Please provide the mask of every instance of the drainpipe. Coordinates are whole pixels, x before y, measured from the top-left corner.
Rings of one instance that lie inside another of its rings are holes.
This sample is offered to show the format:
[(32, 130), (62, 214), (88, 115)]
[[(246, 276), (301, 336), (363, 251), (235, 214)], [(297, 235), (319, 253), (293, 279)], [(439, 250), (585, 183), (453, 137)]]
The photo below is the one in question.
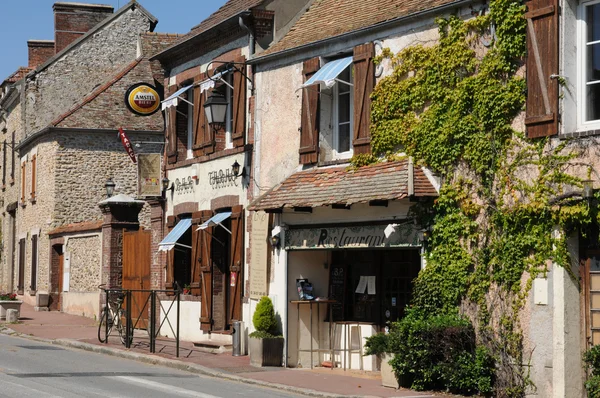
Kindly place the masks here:
[[(285, 289), (285, 297), (284, 314), (283, 319), (285, 319), (284, 328), (284, 368), (287, 368), (288, 363), (289, 351), (288, 353), (289, 346), (288, 341), (289, 319), (288, 317), (289, 313), (288, 309), (289, 305), (288, 272), (288, 254), (284, 247), (285, 247), (285, 236), (287, 228), (286, 229), (283, 225), (280, 234), (280, 241), (281, 246), (279, 260), (283, 269), (284, 277)], [(281, 221), (283, 217), (282, 215), (277, 215), (280, 219), (280, 226), (282, 223)]]
[(254, 34), (253, 32), (247, 24), (246, 20), (250, 17), (251, 14), (250, 11), (244, 11), (239, 17), (239, 26), (246, 30), (248, 32), (249, 38), (249, 59), (250, 57), (251, 59), (255, 52), (255, 45)]
[(414, 170), (413, 157), (409, 155), (408, 162), (408, 179), (407, 184), (408, 196), (414, 196)]

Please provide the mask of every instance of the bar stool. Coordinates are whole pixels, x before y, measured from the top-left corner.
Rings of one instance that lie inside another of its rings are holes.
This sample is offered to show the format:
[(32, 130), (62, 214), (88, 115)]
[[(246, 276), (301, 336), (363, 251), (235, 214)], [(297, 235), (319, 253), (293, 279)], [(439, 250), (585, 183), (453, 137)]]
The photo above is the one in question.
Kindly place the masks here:
[[(333, 352), (342, 352), (344, 356), (343, 359), (343, 367), (346, 371), (346, 359), (348, 355), (348, 369), (351, 369), (352, 355), (356, 353), (359, 354), (359, 362), (360, 370), (363, 370), (363, 347), (362, 338), (361, 323), (354, 321), (338, 321), (334, 323), (332, 341), (334, 341)], [(337, 336), (338, 326), (341, 326), (341, 337), (345, 336), (346, 344), (344, 348), (340, 347), (336, 349), (335, 344), (335, 336)], [(358, 348), (353, 348), (352, 329), (357, 328)], [(334, 362), (333, 357), (332, 359), (332, 365)]]

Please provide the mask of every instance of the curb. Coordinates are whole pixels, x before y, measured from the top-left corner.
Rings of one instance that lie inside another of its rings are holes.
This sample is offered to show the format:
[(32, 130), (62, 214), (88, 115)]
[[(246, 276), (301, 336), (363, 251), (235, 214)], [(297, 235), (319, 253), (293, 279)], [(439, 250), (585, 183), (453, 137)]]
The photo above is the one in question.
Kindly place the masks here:
[(14, 337), (19, 337), (40, 342), (103, 354), (137, 361), (149, 364), (162, 366), (188, 372), (226, 380), (236, 382), (274, 389), (312, 397), (329, 398), (368, 398), (370, 397), (359, 395), (345, 395), (335, 394), (304, 388), (269, 382), (239, 376), (219, 371), (200, 365), (146, 354), (136, 353), (119, 349), (86, 343), (70, 339), (59, 339), (53, 340), (40, 338), (30, 335), (18, 333), (9, 328), (0, 329), (0, 333)]

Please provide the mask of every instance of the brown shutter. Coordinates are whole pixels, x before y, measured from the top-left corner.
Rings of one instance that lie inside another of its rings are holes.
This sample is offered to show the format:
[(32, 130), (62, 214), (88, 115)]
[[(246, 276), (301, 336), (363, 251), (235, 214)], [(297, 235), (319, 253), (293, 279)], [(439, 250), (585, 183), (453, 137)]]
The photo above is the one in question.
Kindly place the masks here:
[(23, 162), (21, 166), (21, 203), (25, 203), (26, 181), (26, 162)]
[(526, 64), (527, 82), (526, 117), (525, 122), (528, 137), (533, 138), (554, 135), (558, 133), (558, 81), (549, 76), (559, 74), (558, 45), (559, 41), (558, 30), (558, 0), (532, 0), (527, 3), (528, 11), (525, 15), (527, 19), (527, 47), (528, 51)]
[(3, 143), (3, 157), (2, 176), (2, 187), (4, 188), (6, 185), (6, 179), (7, 155), (7, 143), (6, 139)]
[(18, 294), (24, 294), (24, 279), (25, 257), (25, 253), (26, 241), (24, 238), (19, 240), (19, 265), (18, 284), (17, 288)]
[(36, 199), (36, 171), (37, 155), (33, 155), (32, 157), (31, 166), (32, 170), (31, 185), (31, 199), (34, 200)]
[(244, 238), (243, 217), (244, 215), (243, 206), (239, 205), (232, 207), (231, 224), (231, 236), (230, 257), (231, 261), (229, 269), (231, 282), (229, 287), (230, 291), (229, 312), (230, 317), (229, 322), (230, 326), (235, 320), (241, 320), (242, 289), (243, 279), (243, 254), (244, 246), (243, 242)]
[[(301, 164), (310, 164), (318, 162), (319, 136), (319, 86), (315, 85), (308, 88), (302, 89), (302, 103), (301, 126), (300, 148), (299, 151)], [(320, 68), (319, 57), (304, 61), (303, 68), (304, 81), (306, 81)]]
[(193, 294), (197, 294), (199, 291), (201, 279), (200, 266), (202, 251), (202, 232), (197, 229), (202, 222), (201, 218), (202, 216), (202, 212), (194, 212), (192, 215), (192, 248), (191, 265), (190, 269), (191, 273), (191, 286)]
[(374, 52), (374, 43), (368, 43), (354, 47), (353, 65), (354, 69), (354, 88), (353, 153), (356, 154), (362, 154), (371, 153), (370, 123), (371, 97), (375, 84), (374, 66), (373, 62)]
[[(215, 132), (212, 126), (211, 126), (206, 122), (205, 124), (206, 128), (204, 130), (204, 137), (201, 144), (202, 152), (205, 155), (212, 154), (215, 150), (215, 144), (216, 146), (215, 137)], [(213, 90), (212, 88), (207, 90), (203, 93), (206, 99), (212, 94)], [(213, 76), (215, 73), (214, 69), (210, 69), (212, 70), (207, 71), (206, 76)], [(205, 115), (202, 116), (205, 117)]]
[[(200, 261), (201, 283), (201, 317), (200, 315), (201, 330), (210, 331), (212, 328), (212, 264), (211, 253), (212, 227), (209, 227), (202, 231), (200, 235), (202, 240)], [(212, 211), (203, 211), (202, 213), (201, 222), (207, 221), (212, 215)]]
[[(165, 289), (173, 289), (174, 273), (174, 257), (175, 249), (173, 248), (167, 252), (167, 261), (166, 276), (165, 281), (166, 279), (166, 284)], [(176, 224), (176, 220), (175, 216), (167, 216), (167, 226), (168, 230), (167, 234), (170, 233)]]
[[(167, 147), (167, 153), (168, 163), (172, 164), (177, 162), (177, 127), (176, 120), (177, 122), (176, 106), (172, 106), (166, 109), (166, 117), (167, 121), (166, 125)], [(177, 90), (177, 86), (174, 86), (168, 90), (168, 96), (172, 95)]]
[[(207, 123), (206, 116), (204, 109), (205, 95), (201, 91), (199, 86), (194, 87), (194, 93), (193, 104), (194, 102), (193, 125), (194, 136), (193, 139), (193, 148), (195, 156), (201, 155), (203, 152), (202, 150), (206, 134), (205, 135), (205, 130), (209, 128)], [(206, 74), (202, 73), (195, 78), (194, 83), (200, 83), (206, 79)]]
[[(244, 75), (241, 72), (237, 71), (233, 73), (233, 103), (232, 110), (233, 114), (232, 131), (232, 139), (234, 147), (239, 147), (244, 145), (244, 138), (246, 127), (246, 85), (247, 81)], [(246, 59), (243, 56), (234, 60), (237, 63), (242, 63), (245, 65), (238, 65), (245, 73), (247, 72), (245, 64)]]
[(30, 288), (33, 292), (37, 290), (37, 266), (38, 254), (37, 256), (38, 248), (38, 235), (32, 235), (31, 241), (32, 245), (31, 260), (31, 279)]

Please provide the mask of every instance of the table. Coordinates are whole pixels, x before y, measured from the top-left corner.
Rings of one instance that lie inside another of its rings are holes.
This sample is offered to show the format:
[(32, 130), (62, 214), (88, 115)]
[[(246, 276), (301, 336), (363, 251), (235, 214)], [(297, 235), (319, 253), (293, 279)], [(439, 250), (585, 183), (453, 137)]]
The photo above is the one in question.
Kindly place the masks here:
[[(313, 367), (313, 352), (329, 352), (330, 354), (332, 365), (331, 370), (335, 366), (332, 339), (332, 311), (330, 305), (338, 301), (332, 300), (291, 300), (290, 304), (296, 304), (297, 308), (297, 336), (298, 366), (300, 363), (300, 352), (310, 352), (311, 356), (311, 370)], [(313, 340), (312, 336), (313, 332), (313, 304), (317, 304), (317, 315), (318, 319), (317, 326), (317, 334), (320, 338), (320, 304), (327, 304), (329, 311), (329, 349), (313, 348)], [(309, 305), (310, 313), (310, 326), (309, 330), (310, 340), (310, 349), (300, 349), (300, 305)]]

